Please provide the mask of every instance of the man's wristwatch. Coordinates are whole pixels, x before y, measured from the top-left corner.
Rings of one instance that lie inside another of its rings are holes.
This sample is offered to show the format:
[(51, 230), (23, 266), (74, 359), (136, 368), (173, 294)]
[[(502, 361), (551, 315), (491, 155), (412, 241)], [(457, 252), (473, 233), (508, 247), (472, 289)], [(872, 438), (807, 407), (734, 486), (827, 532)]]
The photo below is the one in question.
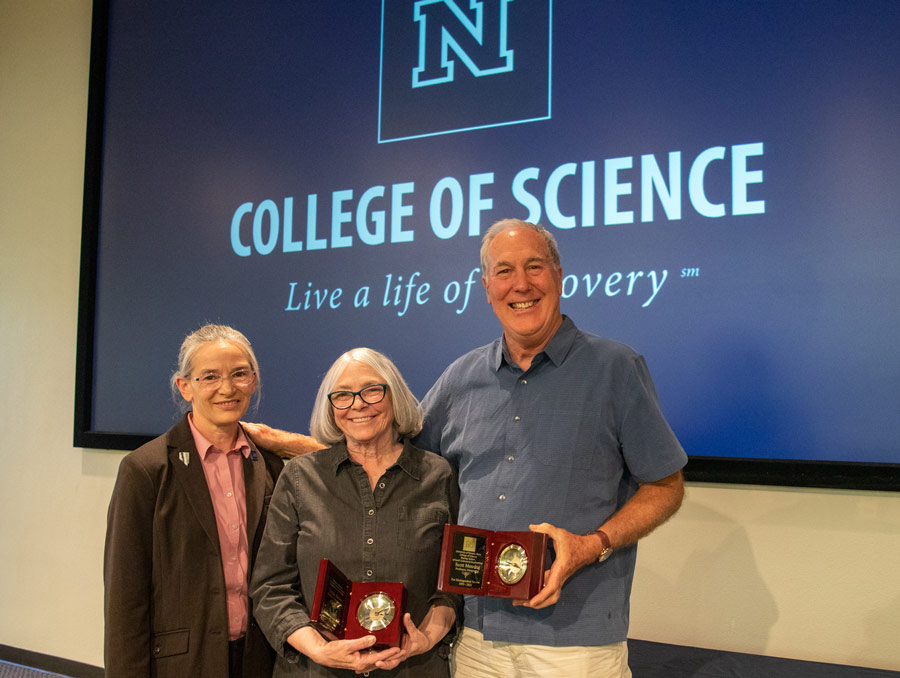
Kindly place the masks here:
[(605, 561), (612, 555), (613, 549), (611, 546), (610, 540), (607, 534), (601, 529), (594, 531), (600, 536), (602, 545), (602, 550), (597, 560), (598, 564)]

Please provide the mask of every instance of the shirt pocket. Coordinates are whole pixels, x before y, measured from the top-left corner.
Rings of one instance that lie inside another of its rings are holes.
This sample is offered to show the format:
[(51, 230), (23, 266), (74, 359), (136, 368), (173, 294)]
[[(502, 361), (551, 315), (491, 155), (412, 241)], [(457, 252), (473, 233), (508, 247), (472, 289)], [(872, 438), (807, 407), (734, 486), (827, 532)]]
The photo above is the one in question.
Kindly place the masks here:
[(151, 639), (151, 656), (156, 659), (187, 653), (189, 646), (189, 629), (180, 630), (154, 634)]
[(449, 513), (446, 509), (434, 507), (426, 508), (412, 508), (403, 506), (399, 508), (397, 541), (400, 547), (410, 551), (423, 552), (440, 548), (443, 532), (443, 525), (449, 521)]
[(599, 412), (592, 408), (582, 408), (578, 411), (547, 408), (541, 412), (542, 425), (536, 427), (530, 446), (536, 457), (546, 466), (584, 470), (590, 468), (600, 441), (598, 432), (601, 424), (601, 417)]

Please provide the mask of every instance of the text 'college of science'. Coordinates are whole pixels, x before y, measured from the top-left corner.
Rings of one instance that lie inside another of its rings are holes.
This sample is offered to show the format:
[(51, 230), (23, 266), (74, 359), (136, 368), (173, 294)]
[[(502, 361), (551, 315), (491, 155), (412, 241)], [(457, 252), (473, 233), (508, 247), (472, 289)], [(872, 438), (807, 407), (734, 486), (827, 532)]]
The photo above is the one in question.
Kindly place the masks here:
[[(683, 161), (681, 151), (670, 151), (662, 165), (654, 154), (607, 159), (603, 161), (602, 225), (619, 225), (654, 221), (654, 205), (658, 201), (666, 220), (681, 220), (683, 208), (683, 182), (687, 185), (688, 205), (698, 216), (713, 218), (765, 213), (765, 200), (759, 198), (763, 176), (764, 143), (758, 142), (730, 146), (715, 146), (701, 151), (689, 164)], [(277, 251), (287, 253), (351, 247), (358, 243), (374, 245), (415, 241), (412, 198), (416, 190), (414, 181), (369, 187), (358, 196), (352, 189), (335, 190), (330, 197), (330, 217), (320, 225), (318, 194), (306, 195), (306, 226), (295, 228), (294, 197), (285, 197), (280, 205), (271, 199), (240, 204), (233, 214), (230, 229), (231, 246), (237, 256), (267, 255)], [(529, 212), (523, 219), (563, 229), (597, 226), (597, 161), (564, 163), (546, 173), (536, 166), (519, 170), (510, 183), (511, 197)], [(467, 236), (480, 236), (483, 223), (482, 214), (494, 207), (495, 172), (470, 174), (463, 182), (453, 177), (440, 178), (430, 190), (428, 222), (433, 235), (442, 240), (458, 235), (465, 220)], [(708, 175), (720, 183), (730, 179), (730, 202), (711, 202), (706, 190)], [(580, 193), (580, 201), (565, 207), (560, 204), (560, 187), (566, 182)], [(756, 199), (750, 199), (751, 186)]]

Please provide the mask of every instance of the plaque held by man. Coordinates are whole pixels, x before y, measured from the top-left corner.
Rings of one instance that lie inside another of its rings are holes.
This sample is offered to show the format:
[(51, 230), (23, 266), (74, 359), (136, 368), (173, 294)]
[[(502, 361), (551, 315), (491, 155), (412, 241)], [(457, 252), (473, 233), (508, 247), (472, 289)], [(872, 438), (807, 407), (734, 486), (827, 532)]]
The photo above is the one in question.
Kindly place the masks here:
[(438, 590), (444, 592), (528, 600), (542, 589), (547, 547), (547, 535), (525, 531), (509, 532), (488, 530), (457, 525), (445, 524), (444, 529), (442, 551), (439, 571)]

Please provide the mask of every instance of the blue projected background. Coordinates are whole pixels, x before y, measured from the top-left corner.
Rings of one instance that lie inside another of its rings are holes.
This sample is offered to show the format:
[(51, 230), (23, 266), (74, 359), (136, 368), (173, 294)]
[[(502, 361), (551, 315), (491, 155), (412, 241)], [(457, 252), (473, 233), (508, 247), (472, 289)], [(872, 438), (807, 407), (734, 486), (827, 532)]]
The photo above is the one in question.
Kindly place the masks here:
[(229, 323), (248, 334), (261, 361), (263, 398), (256, 420), (306, 432), (315, 391), (325, 370), (342, 351), (365, 344), (391, 355), (419, 398), (453, 358), (500, 335), (485, 297), (478, 268), (479, 235), (495, 220), (509, 216), (539, 221), (555, 232), (563, 258), (563, 310), (583, 329), (629, 343), (646, 356), (668, 419), (691, 456), (895, 463), (899, 462), (900, 309), (900, 4), (893, 0), (784, 2), (586, 2), (541, 0), (199, 3), (164, 0), (152, 3), (110, 2), (102, 135), (90, 430), (135, 435), (159, 434), (175, 417), (167, 383), (182, 336), (206, 321)]

